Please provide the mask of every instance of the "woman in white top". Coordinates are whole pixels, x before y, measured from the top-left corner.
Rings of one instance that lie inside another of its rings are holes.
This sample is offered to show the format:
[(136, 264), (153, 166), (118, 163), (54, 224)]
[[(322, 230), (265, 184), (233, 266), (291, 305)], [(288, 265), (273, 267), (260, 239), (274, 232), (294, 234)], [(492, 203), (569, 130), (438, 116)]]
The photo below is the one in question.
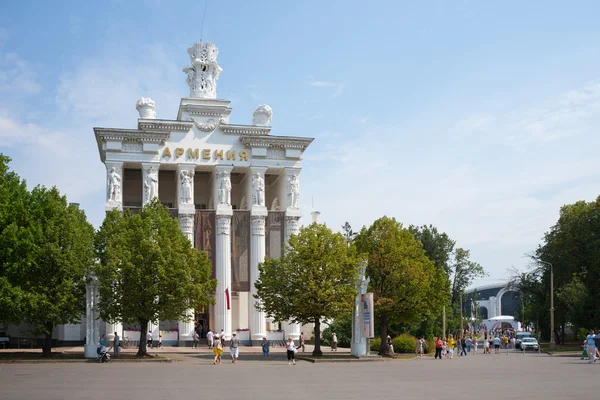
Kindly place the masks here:
[(288, 364), (294, 364), (295, 366), (295, 357), (296, 347), (294, 342), (290, 336), (286, 345), (287, 349), (287, 352)]

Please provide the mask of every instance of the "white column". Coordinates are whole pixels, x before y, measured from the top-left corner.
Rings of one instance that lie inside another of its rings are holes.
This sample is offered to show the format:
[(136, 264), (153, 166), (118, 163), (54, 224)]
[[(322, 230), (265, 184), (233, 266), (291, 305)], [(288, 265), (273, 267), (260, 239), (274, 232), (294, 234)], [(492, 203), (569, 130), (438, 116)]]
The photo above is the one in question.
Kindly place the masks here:
[(269, 167), (251, 166), (248, 171), (250, 175), (247, 187), (246, 196), (249, 201), (251, 213), (250, 273), (250, 290), (248, 302), (248, 311), (249, 327), (251, 335), (251, 340), (258, 345), (258, 344), (266, 334), (266, 321), (264, 312), (256, 310), (256, 305), (261, 301), (254, 298), (256, 292), (255, 283), (259, 277), (258, 265), (264, 261), (266, 254), (265, 220), (268, 214), (265, 199), (265, 174)]
[(193, 341), (194, 319), (195, 314), (193, 309), (188, 309), (187, 312), (188, 321), (178, 321), (179, 339), (179, 346), (185, 347), (187, 342)]
[(106, 322), (106, 337), (108, 342), (114, 341), (114, 333), (117, 332), (122, 338), (122, 332), (123, 328), (121, 323), (114, 323)]
[(107, 170), (106, 189), (106, 199), (105, 208), (107, 212), (114, 209), (122, 210), (123, 173), (123, 163), (121, 162), (105, 161), (105, 165)]
[(158, 198), (159, 193), (158, 176), (160, 165), (160, 163), (142, 163), (142, 193), (143, 205), (145, 205), (155, 198)]
[[(285, 168), (285, 187), (286, 195), (282, 203), (285, 207), (286, 214), (285, 219), (285, 244), (287, 245), (292, 234), (297, 235), (300, 231), (300, 224), (301, 212), (298, 199), (299, 193), (299, 175), (301, 170), (298, 168)], [(293, 340), (298, 340), (300, 335), (300, 330), (301, 328), (299, 324), (288, 321), (282, 324), (282, 326), (287, 337), (291, 336)]]
[(229, 294), (229, 304), (231, 305), (231, 226), (233, 212), (230, 201), (231, 189), (230, 173), (233, 167), (231, 166), (216, 166), (216, 173), (213, 188), (213, 196), (216, 206), (216, 267), (216, 272), (217, 285), (215, 297), (215, 319), (214, 332), (220, 332), (223, 328), (226, 339), (231, 338), (232, 324), (232, 316), (231, 309), (227, 309), (226, 290)]
[(96, 349), (99, 344), (99, 327), (97, 303), (99, 299), (98, 288), (98, 279), (94, 276), (87, 277), (86, 290), (86, 344), (84, 350), (84, 354), (86, 358), (96, 358), (97, 356)]

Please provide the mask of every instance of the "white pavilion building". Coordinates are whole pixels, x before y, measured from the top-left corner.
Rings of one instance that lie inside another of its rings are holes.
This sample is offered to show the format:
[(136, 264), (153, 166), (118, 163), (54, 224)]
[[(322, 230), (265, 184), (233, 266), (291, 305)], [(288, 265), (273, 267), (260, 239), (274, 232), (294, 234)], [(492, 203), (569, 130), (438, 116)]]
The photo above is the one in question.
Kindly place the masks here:
[[(184, 345), (191, 340), (195, 325), (218, 332), (223, 329), (227, 338), (235, 330), (241, 340), (256, 343), (266, 336), (271, 339), (283, 339), (283, 334), (298, 339), (300, 328), (297, 324), (276, 324), (254, 308), (254, 283), (258, 277), (258, 265), (266, 257), (280, 257), (284, 241), (298, 231), (301, 214), (299, 204), (299, 177), (302, 157), (312, 138), (271, 135), (272, 109), (263, 104), (254, 111), (251, 125), (234, 124), (230, 122), (230, 101), (217, 99), (216, 86), (221, 69), (217, 62), (218, 50), (213, 43), (197, 42), (187, 49), (192, 64), (184, 68), (190, 90), (189, 97), (182, 97), (176, 119), (156, 119), (154, 100), (142, 97), (136, 104), (139, 116), (137, 129), (94, 128), (101, 161), (105, 164), (107, 173), (106, 210), (138, 210), (155, 197), (168, 207), (193, 245), (207, 252), (212, 263), (213, 275), (218, 281), (215, 297), (217, 303), (200, 310), (189, 310), (194, 321), (162, 321), (157, 325), (151, 325), (153, 336), (163, 335), (163, 343)], [(140, 338), (136, 327), (106, 324), (98, 329), (112, 339), (112, 332), (123, 332), (123, 337)], [(91, 315), (86, 323), (93, 325)]]

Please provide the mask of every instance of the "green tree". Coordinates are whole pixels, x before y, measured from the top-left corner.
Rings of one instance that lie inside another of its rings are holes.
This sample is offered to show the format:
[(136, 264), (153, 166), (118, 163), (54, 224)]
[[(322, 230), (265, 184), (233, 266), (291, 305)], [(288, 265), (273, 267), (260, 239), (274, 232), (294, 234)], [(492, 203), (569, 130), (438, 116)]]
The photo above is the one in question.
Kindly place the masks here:
[(428, 315), (440, 313), (445, 298), (444, 294), (447, 289), (447, 281), (443, 269), (436, 269), (433, 262), (428, 258), (419, 241), (394, 218), (382, 217), (374, 222), (369, 228), (364, 227), (355, 239), (357, 251), (368, 256), (367, 274), (370, 279), (369, 290), (374, 293), (374, 313), (379, 323), (381, 340), (380, 355), (388, 354), (386, 339), (388, 332), (388, 324), (396, 322), (409, 323), (423, 321)]
[(140, 344), (137, 355), (143, 358), (147, 353), (145, 339), (148, 323), (163, 320), (185, 320), (189, 318), (187, 310), (199, 308), (213, 301), (213, 297), (217, 281), (210, 279), (211, 268), (207, 254), (192, 247), (190, 242), (181, 231), (176, 220), (170, 216), (168, 210), (155, 199), (138, 214), (123, 214), (118, 211), (109, 212), (96, 237), (96, 249), (98, 262), (96, 273), (99, 279), (99, 290), (100, 294), (99, 307), (101, 318), (106, 321), (137, 324), (141, 327)]
[(353, 231), (351, 226), (349, 222), (347, 220), (343, 226), (342, 224), (342, 229), (343, 235), (346, 239), (348, 245), (350, 245), (354, 239), (357, 234), (357, 233)]
[(330, 323), (328, 327), (323, 330), (323, 345), (331, 345), (333, 333), (336, 333), (338, 341), (338, 346), (345, 348), (350, 348), (352, 339), (352, 312), (348, 312), (337, 318), (331, 323)]
[(43, 356), (50, 356), (51, 352), (53, 328), (58, 324), (79, 323), (85, 310), (85, 288), (84, 275), (93, 263), (93, 243), (94, 229), (87, 221), (84, 213), (74, 204), (69, 205), (65, 196), (61, 196), (56, 188), (49, 189), (38, 186), (28, 193), (24, 183), (13, 173), (8, 172), (7, 164), (9, 160), (2, 156), (0, 163), (0, 246), (0, 297), (1, 310), (0, 319), (10, 323), (26, 323), (33, 335), (44, 335)]
[(351, 310), (356, 292), (354, 287), (357, 277), (357, 269), (352, 247), (348, 248), (346, 240), (341, 233), (334, 233), (323, 224), (314, 223), (307, 227), (303, 227), (298, 235), (292, 235), (289, 241), (289, 245), (281, 259), (267, 259), (259, 265), (259, 278), (255, 284), (257, 291), (255, 298), (261, 300), (256, 306), (268, 315), (280, 321), (290, 320), (301, 324), (314, 323), (315, 343), (313, 355), (321, 355), (321, 321), (325, 319), (336, 319)]

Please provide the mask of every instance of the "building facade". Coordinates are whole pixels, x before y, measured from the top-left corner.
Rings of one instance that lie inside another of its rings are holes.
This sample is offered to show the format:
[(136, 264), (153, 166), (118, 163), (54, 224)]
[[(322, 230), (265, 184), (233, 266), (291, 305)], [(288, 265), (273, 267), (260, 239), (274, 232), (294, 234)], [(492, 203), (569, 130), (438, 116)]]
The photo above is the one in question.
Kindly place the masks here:
[[(257, 342), (274, 331), (297, 339), (301, 329), (295, 324), (276, 325), (255, 308), (254, 283), (258, 277), (258, 265), (266, 257), (280, 257), (284, 242), (299, 230), (301, 157), (313, 138), (271, 135), (272, 109), (263, 104), (254, 111), (251, 124), (230, 123), (230, 101), (217, 99), (216, 88), (221, 69), (217, 61), (218, 50), (213, 43), (197, 42), (187, 49), (191, 64), (184, 68), (190, 90), (189, 97), (182, 97), (176, 119), (157, 119), (154, 100), (142, 97), (136, 104), (139, 115), (137, 129), (94, 128), (101, 161), (106, 165), (106, 210), (130, 210), (135, 213), (155, 197), (168, 208), (193, 246), (208, 253), (218, 284), (215, 295), (216, 305), (208, 305), (202, 310), (189, 310), (192, 321), (163, 321), (151, 327), (154, 335), (163, 334), (163, 343), (191, 341), (194, 324), (230, 336), (234, 330), (242, 340)], [(139, 337), (134, 327), (111, 326), (106, 327), (107, 334), (123, 329), (124, 336)]]
[(466, 303), (464, 304), (466, 315), (475, 316), (480, 320), (486, 320), (502, 316), (510, 316), (514, 317), (517, 313), (519, 305), (519, 301), (518, 292), (506, 281), (501, 283), (491, 284), (469, 289), (465, 291), (465, 295)]

